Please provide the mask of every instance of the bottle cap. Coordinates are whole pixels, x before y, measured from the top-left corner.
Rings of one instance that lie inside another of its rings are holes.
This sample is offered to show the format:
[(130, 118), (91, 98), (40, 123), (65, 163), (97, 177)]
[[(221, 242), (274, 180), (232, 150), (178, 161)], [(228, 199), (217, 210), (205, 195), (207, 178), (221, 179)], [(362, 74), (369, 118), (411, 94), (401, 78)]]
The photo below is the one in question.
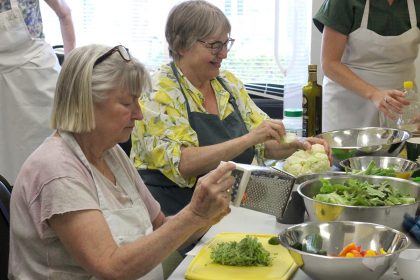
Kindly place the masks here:
[(316, 72), (317, 70), (317, 65), (315, 64), (312, 64), (308, 65), (308, 71), (312, 72)]
[(405, 89), (409, 89), (413, 88), (413, 82), (411, 81), (404, 81), (404, 85), (403, 83)]
[(292, 109), (285, 109), (284, 112), (284, 116), (287, 117), (302, 117), (303, 113), (303, 110), (299, 108), (294, 108)]

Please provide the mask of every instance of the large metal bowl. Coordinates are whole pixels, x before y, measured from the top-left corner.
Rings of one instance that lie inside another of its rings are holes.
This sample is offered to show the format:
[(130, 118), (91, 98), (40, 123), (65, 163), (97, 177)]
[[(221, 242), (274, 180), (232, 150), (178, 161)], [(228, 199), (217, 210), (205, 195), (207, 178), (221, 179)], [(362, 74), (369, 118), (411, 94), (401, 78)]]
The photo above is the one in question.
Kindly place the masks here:
[(368, 168), (369, 164), (373, 161), (377, 167), (382, 168), (391, 168), (395, 170), (395, 177), (405, 179), (409, 179), (415, 171), (420, 170), (420, 163), (409, 160), (402, 158), (396, 157), (374, 156), (364, 156), (360, 157), (354, 157), (341, 161), (340, 164), (345, 170), (349, 172), (353, 172), (359, 170), (364, 171)]
[(338, 176), (347, 175), (347, 173), (342, 171), (329, 171), (321, 173), (316, 173), (301, 175), (295, 178), (296, 191), (299, 185), (305, 182), (313, 179), (317, 179), (327, 177), (334, 177)]
[(353, 157), (362, 156), (397, 156), (403, 148), (406, 141), (411, 137), (411, 133), (408, 131), (390, 128), (372, 127), (366, 127), (364, 128), (358, 128), (330, 131), (317, 135), (318, 138), (322, 138), (328, 142), (332, 149), (333, 163), (336, 167), (341, 168), (339, 164), (340, 161)]
[(357, 221), (381, 224), (388, 226), (395, 229), (403, 231), (402, 225), (404, 214), (415, 216), (420, 198), (420, 185), (414, 182), (398, 178), (389, 177), (373, 176), (343, 175), (342, 176), (324, 177), (324, 179), (330, 181), (332, 184), (337, 183), (341, 184), (351, 178), (366, 181), (372, 184), (375, 184), (387, 181), (395, 188), (404, 194), (408, 194), (416, 198), (416, 202), (411, 204), (398, 205), (392, 206), (351, 206), (314, 201), (313, 197), (319, 193), (322, 183), (320, 179), (313, 179), (300, 184), (297, 191), (302, 197), (310, 220), (322, 222), (329, 221)]
[[(398, 255), (409, 246), (409, 240), (405, 234), (394, 229), (382, 225), (367, 223), (346, 221), (344, 222), (312, 222), (300, 224), (291, 227), (283, 231), (279, 234), (279, 238), (282, 245), (287, 248), (297, 264), (301, 265), (301, 269), (314, 280), (328, 280), (332, 279), (349, 280), (375, 280), (382, 276), (397, 259)], [(371, 257), (357, 258), (336, 257), (343, 248), (352, 242), (360, 246), (365, 250), (371, 249), (378, 252), (382, 247), (388, 254)], [(302, 244), (309, 234), (319, 234), (322, 238), (322, 249), (327, 252), (327, 256), (308, 253), (294, 248), (293, 245), (298, 242)]]

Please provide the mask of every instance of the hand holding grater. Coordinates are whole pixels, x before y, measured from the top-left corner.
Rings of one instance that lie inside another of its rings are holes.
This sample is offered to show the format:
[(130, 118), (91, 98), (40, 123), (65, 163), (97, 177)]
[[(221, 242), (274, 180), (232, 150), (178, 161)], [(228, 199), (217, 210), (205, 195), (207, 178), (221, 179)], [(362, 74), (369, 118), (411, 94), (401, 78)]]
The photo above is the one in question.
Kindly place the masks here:
[(232, 205), (238, 206), (273, 215), (280, 219), (282, 218), (284, 211), (289, 200), (294, 183), (295, 177), (287, 172), (269, 167), (265, 167), (245, 164), (233, 163), (236, 165), (236, 169), (231, 173), (235, 178), (235, 182), (232, 188)]

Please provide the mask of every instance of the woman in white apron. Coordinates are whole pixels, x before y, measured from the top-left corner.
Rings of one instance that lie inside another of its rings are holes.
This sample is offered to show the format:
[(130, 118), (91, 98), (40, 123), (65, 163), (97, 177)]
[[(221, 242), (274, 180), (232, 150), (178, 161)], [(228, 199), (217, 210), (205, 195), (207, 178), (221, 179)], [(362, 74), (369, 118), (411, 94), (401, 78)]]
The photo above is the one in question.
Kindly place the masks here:
[[(323, 131), (358, 127), (379, 126), (379, 111), (383, 112), (387, 117), (391, 117), (409, 103), (404, 99), (401, 90), (404, 80), (414, 80), (415, 76), (414, 62), (417, 56), (420, 39), (419, 25), (416, 10), (420, 9), (420, 1), (408, 0), (379, 0), (375, 1), (363, 0), (330, 0), (324, 2), (313, 21), (323, 33), (321, 60), (325, 74), (323, 85)], [(367, 27), (376, 24), (377, 28), (392, 32), (394, 27), (404, 31), (387, 36), (383, 36)], [(346, 35), (351, 26), (357, 25), (361, 21), (360, 27)], [(400, 20), (406, 17), (406, 22)]]
[[(49, 127), (49, 120), (55, 87), (60, 67), (51, 46), (44, 42), (38, 1), (16, 0), (6, 0), (0, 0), (0, 146), (0, 172), (12, 185), (23, 162), (29, 155), (52, 131)], [(65, 53), (69, 52), (75, 46), (75, 36), (70, 11), (64, 1), (52, 0), (47, 2), (59, 17), (64, 43)], [(30, 22), (31, 26), (27, 26), (25, 22)], [(21, 10), (26, 11), (23, 15)]]
[(117, 144), (128, 140), (134, 125), (134, 121), (142, 118), (138, 98), (150, 82), (145, 66), (130, 56), (126, 47), (118, 46), (111, 49), (103, 46), (93, 45), (76, 49), (66, 58), (58, 80), (52, 115), (52, 127), (58, 130), (44, 141), (25, 162), (17, 178), (11, 198), (11, 223), (9, 273), (11, 279), (164, 279), (160, 263), (177, 248), (199, 237), (211, 226), (229, 212), (230, 189), (234, 181), (233, 177), (228, 175), (236, 166), (230, 163), (223, 164), (199, 180), (191, 202), (175, 216), (169, 219), (164, 216), (157, 201), (153, 198), (125, 153)]

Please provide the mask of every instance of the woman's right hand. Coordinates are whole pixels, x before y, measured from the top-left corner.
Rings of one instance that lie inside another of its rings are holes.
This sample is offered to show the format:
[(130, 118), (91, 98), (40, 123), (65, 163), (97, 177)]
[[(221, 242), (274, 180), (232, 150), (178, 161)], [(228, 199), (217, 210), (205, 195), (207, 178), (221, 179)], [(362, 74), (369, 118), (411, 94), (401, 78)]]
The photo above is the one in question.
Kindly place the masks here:
[(403, 107), (408, 105), (411, 103), (404, 97), (404, 93), (398, 90), (378, 90), (372, 96), (371, 100), (379, 111), (384, 112), (385, 116), (391, 119), (395, 119), (396, 115), (397, 114), (402, 112)]
[(208, 226), (217, 223), (222, 218), (230, 212), (229, 203), (230, 205), (231, 197), (230, 191), (234, 181), (234, 177), (229, 175), (235, 168), (235, 164), (226, 162), (220, 164), (218, 167), (199, 179), (195, 188), (191, 201), (187, 207), (198, 217), (202, 219)]
[(269, 140), (273, 140), (280, 141), (285, 135), (285, 128), (282, 121), (280, 120), (268, 119), (270, 120), (265, 120), (257, 127), (251, 130), (246, 136), (251, 138), (252, 145), (263, 143)]

